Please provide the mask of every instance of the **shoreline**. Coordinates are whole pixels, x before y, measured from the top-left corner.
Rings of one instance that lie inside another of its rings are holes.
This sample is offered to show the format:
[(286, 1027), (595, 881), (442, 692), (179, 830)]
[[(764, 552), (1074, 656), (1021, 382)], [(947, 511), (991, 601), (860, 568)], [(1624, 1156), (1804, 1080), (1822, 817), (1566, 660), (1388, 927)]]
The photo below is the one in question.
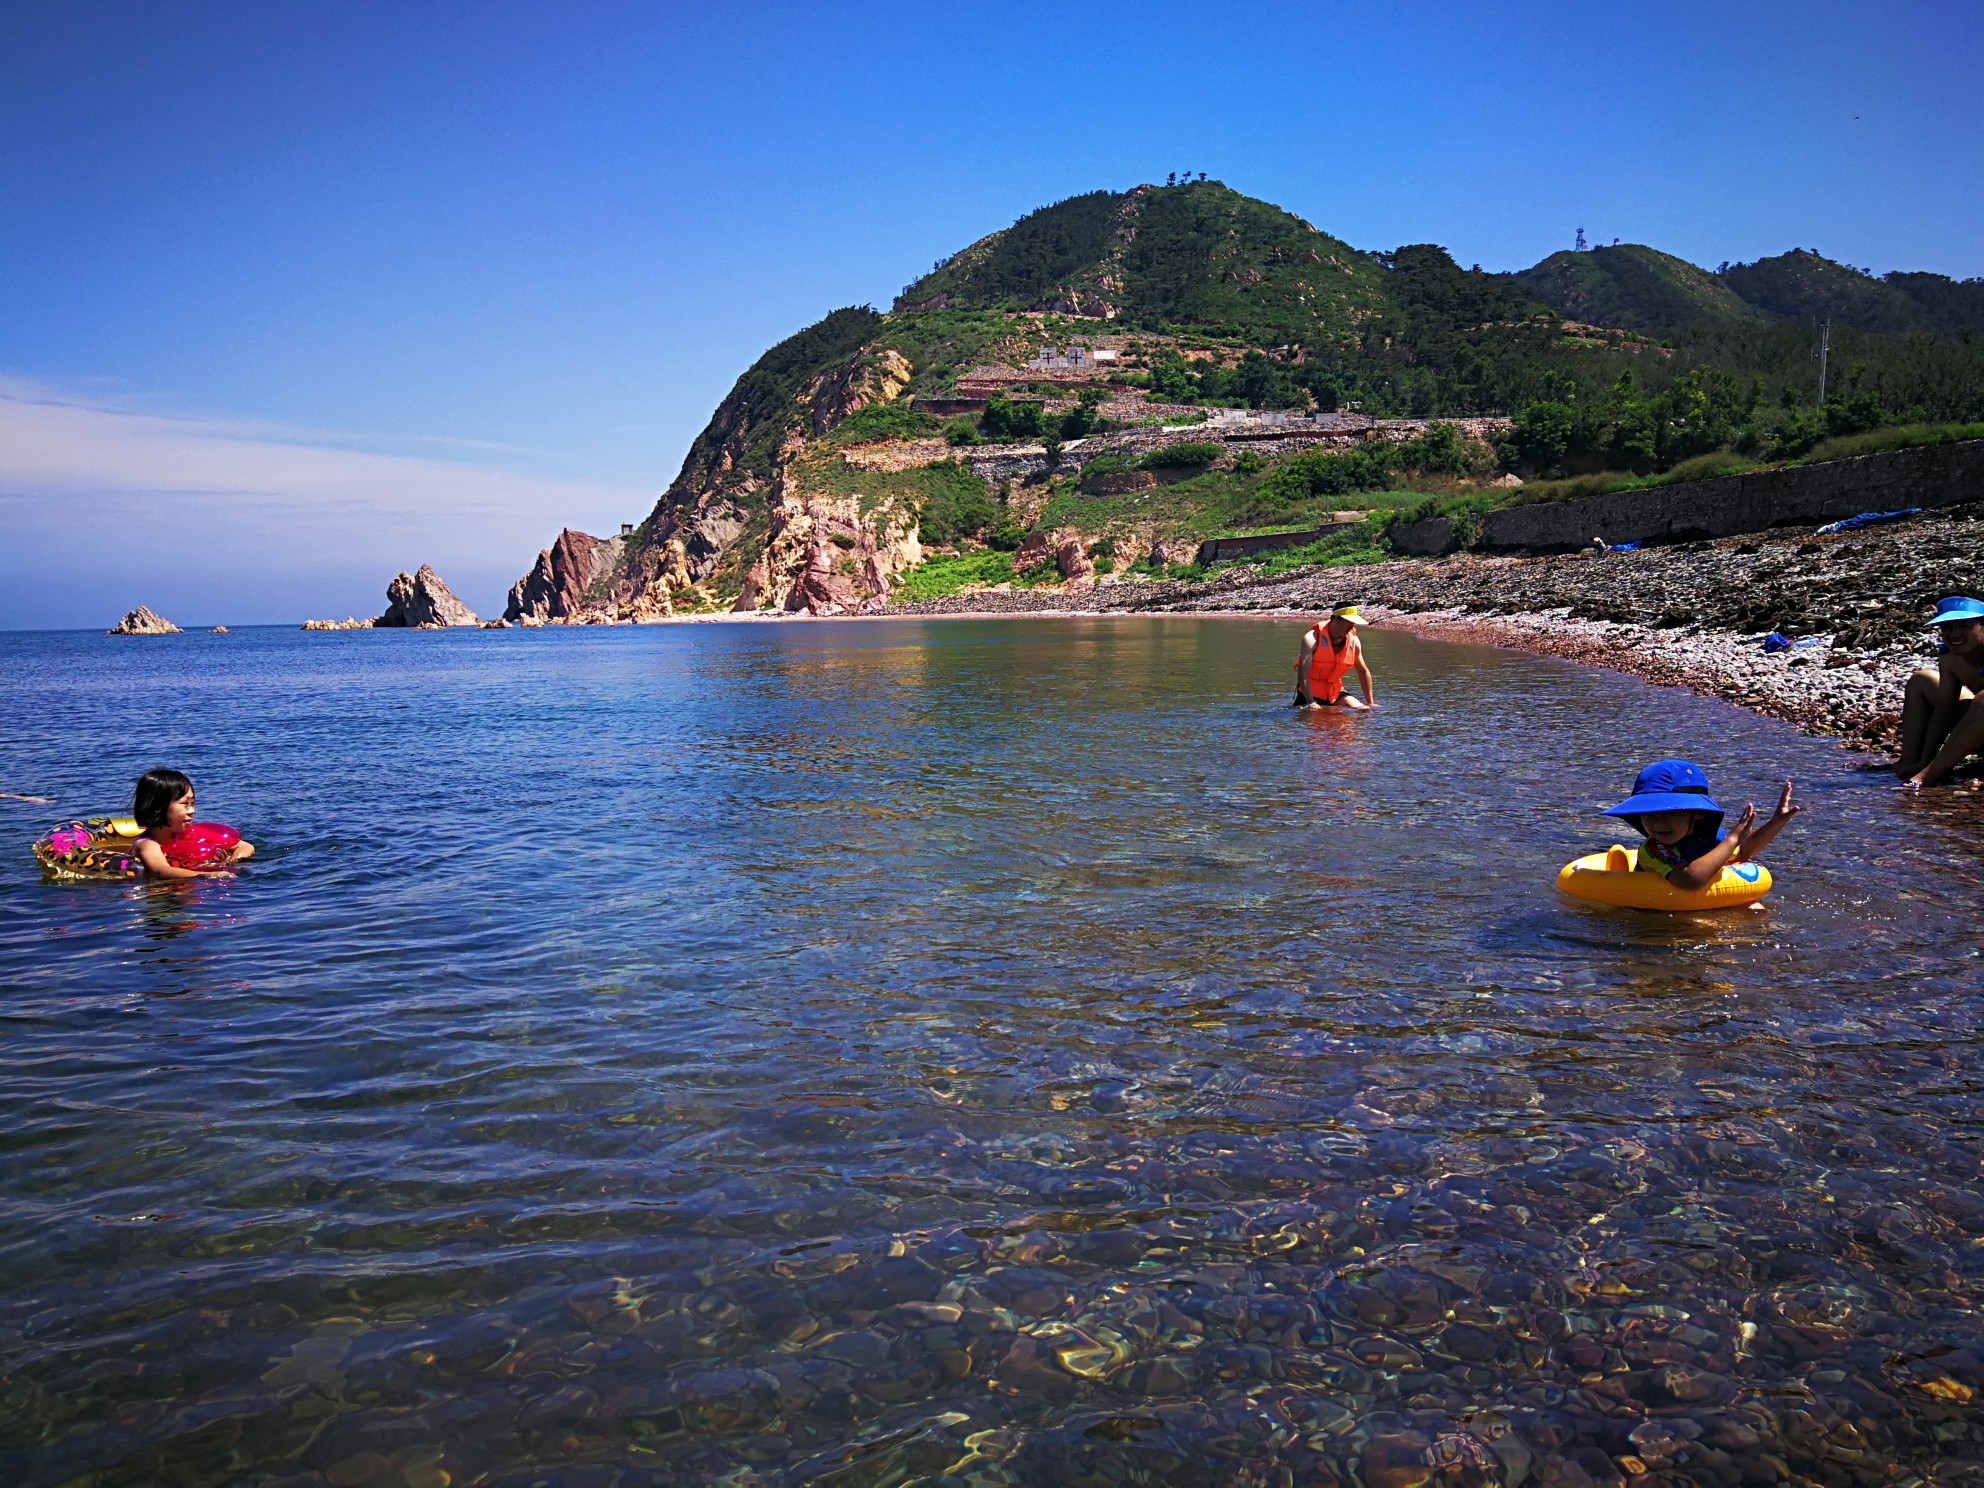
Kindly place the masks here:
[(1677, 633), (1573, 617), (1567, 609), (1481, 614), (1456, 609), (1402, 612), (1374, 605), (1369, 612), (1377, 626), (1440, 640), (1491, 645), (1631, 674), (1652, 684), (1710, 696), (1789, 723), (1809, 735), (1838, 738), (1844, 748), (1884, 756), (1891, 755), (1902, 689), (1922, 659), (1908, 652), (1867, 657), (1824, 646), (1765, 655), (1759, 636), (1707, 629)]
[[(1800, 527), (1615, 552), (1508, 556), (1468, 553), (1266, 575), (1242, 566), (1201, 584), (1161, 579), (1094, 583), (1071, 588), (977, 590), (870, 611), (826, 616), (726, 611), (680, 614), (640, 621), (510, 625), (514, 629), (778, 623), (814, 619), (863, 621), (1176, 615), (1302, 621), (1357, 602), (1376, 626), (1454, 642), (1492, 645), (1628, 673), (1654, 684), (1713, 696), (1864, 752), (1891, 755), (1896, 745), (1902, 690), (1913, 671), (1934, 659), (1935, 641), (1923, 622), (1942, 595), (1984, 592), (1984, 500), (1936, 510), (1906, 521), (1829, 535)], [(1773, 630), (1793, 643), (1773, 653), (1762, 648)]]
[[(1613, 553), (1584, 552), (1514, 557), (1474, 554), (1300, 571), (1273, 577), (1242, 570), (1200, 586), (1159, 581), (1097, 585), (1080, 592), (985, 591), (897, 608), (888, 614), (1186, 614), (1308, 618), (1357, 602), (1377, 625), (1434, 638), (1495, 645), (1635, 674), (1652, 683), (1714, 696), (1870, 753), (1892, 754), (1906, 679), (1936, 655), (1925, 621), (1942, 595), (1984, 592), (1984, 501), (1852, 532), (1822, 535), (1804, 527)], [(1789, 648), (1766, 654), (1763, 640), (1774, 630), (1793, 641)]]
[[(1875, 659), (1811, 649), (1763, 655), (1758, 637), (1706, 630), (1677, 634), (1628, 625), (1577, 620), (1565, 609), (1479, 613), (1458, 609), (1407, 611), (1373, 603), (1364, 606), (1370, 629), (1399, 631), (1432, 640), (1491, 646), (1632, 674), (1650, 683), (1715, 697), (1792, 724), (1808, 735), (1837, 738), (1845, 749), (1888, 755), (1897, 716), (1892, 705), (1923, 658), (1907, 653)], [(839, 620), (1033, 620), (1188, 616), (1194, 619), (1309, 622), (1328, 618), (1329, 608), (1118, 608), (965, 610), (925, 615), (891, 613), (827, 617)]]

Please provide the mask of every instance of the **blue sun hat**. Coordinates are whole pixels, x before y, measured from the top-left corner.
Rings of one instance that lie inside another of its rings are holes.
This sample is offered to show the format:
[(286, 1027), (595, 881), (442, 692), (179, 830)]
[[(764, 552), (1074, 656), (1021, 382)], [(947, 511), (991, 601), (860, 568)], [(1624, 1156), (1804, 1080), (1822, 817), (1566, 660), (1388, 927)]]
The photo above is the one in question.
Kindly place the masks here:
[(1654, 762), (1639, 772), (1634, 784), (1633, 794), (1625, 801), (1601, 813), (1622, 818), (1638, 829), (1640, 816), (1647, 813), (1681, 810), (1705, 812), (1714, 817), (1705, 830), (1712, 833), (1719, 827), (1725, 812), (1709, 795), (1706, 776), (1698, 766), (1685, 760), (1669, 759)]
[(1949, 623), (1984, 621), (1984, 600), (1962, 596), (1952, 596), (1940, 600), (1936, 614), (1928, 622), (1929, 626), (1934, 627)]

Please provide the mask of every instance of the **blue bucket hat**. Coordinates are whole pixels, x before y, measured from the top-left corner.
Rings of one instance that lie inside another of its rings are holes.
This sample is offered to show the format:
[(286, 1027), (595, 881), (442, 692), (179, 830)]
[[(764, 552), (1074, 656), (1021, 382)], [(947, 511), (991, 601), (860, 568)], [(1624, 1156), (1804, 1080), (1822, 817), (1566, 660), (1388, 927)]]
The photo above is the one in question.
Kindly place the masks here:
[(1961, 596), (1951, 596), (1940, 601), (1937, 612), (1927, 623), (1932, 627), (1948, 623), (1984, 621), (1984, 600)]
[(1685, 760), (1669, 759), (1650, 764), (1637, 775), (1631, 797), (1601, 814), (1624, 818), (1638, 830), (1640, 816), (1647, 813), (1681, 810), (1707, 812), (1714, 818), (1707, 828), (1711, 833), (1719, 826), (1724, 815), (1723, 809), (1710, 798), (1705, 774), (1699, 767)]

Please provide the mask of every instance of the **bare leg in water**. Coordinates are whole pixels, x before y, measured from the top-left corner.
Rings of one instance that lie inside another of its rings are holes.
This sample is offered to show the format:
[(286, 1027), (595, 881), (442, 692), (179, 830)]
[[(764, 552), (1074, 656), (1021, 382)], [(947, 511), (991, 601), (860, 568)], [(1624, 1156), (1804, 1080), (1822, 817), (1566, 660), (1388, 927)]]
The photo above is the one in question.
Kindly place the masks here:
[(1920, 771), (1937, 752), (1965, 711), (1971, 695), (1952, 672), (1932, 666), (1916, 671), (1905, 687), (1901, 722), (1902, 742), (1900, 753), (1893, 767), (1895, 774), (1905, 779)]
[(1962, 701), (1954, 726), (1949, 730), (1940, 750), (1909, 776), (1904, 783), (1908, 787), (1917, 788), (1939, 784), (1953, 772), (1970, 754), (1984, 752), (1984, 707), (1969, 701)]

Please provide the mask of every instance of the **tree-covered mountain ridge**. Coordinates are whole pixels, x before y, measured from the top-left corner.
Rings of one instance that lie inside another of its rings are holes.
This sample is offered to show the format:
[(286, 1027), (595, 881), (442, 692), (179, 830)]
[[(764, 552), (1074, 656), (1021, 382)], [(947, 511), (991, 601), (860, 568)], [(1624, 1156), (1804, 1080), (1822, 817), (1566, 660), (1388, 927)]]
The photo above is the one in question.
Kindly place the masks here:
[[(691, 608), (873, 609), (930, 553), (988, 576), (1057, 577), (1051, 557), (1076, 543), (1074, 569), (1162, 561), (1188, 538), (1319, 520), (1333, 510), (1536, 477), (1618, 470), (1641, 475), (1718, 450), (1764, 459), (1803, 453), (1825, 436), (1893, 423), (1984, 419), (1984, 282), (1909, 271), (1879, 277), (1803, 250), (1708, 270), (1641, 244), (1559, 253), (1512, 275), (1462, 267), (1437, 244), (1361, 251), (1276, 206), (1206, 179), (1071, 196), (976, 240), (907, 285), (888, 311), (844, 307), (774, 346), (737, 379), (645, 521), (620, 539), (566, 532), (511, 594), (513, 620), (650, 619)], [(1827, 400), (1818, 402), (1815, 322), (1832, 323)], [(1200, 450), (1196, 468), (1163, 454), (1168, 442)]]

